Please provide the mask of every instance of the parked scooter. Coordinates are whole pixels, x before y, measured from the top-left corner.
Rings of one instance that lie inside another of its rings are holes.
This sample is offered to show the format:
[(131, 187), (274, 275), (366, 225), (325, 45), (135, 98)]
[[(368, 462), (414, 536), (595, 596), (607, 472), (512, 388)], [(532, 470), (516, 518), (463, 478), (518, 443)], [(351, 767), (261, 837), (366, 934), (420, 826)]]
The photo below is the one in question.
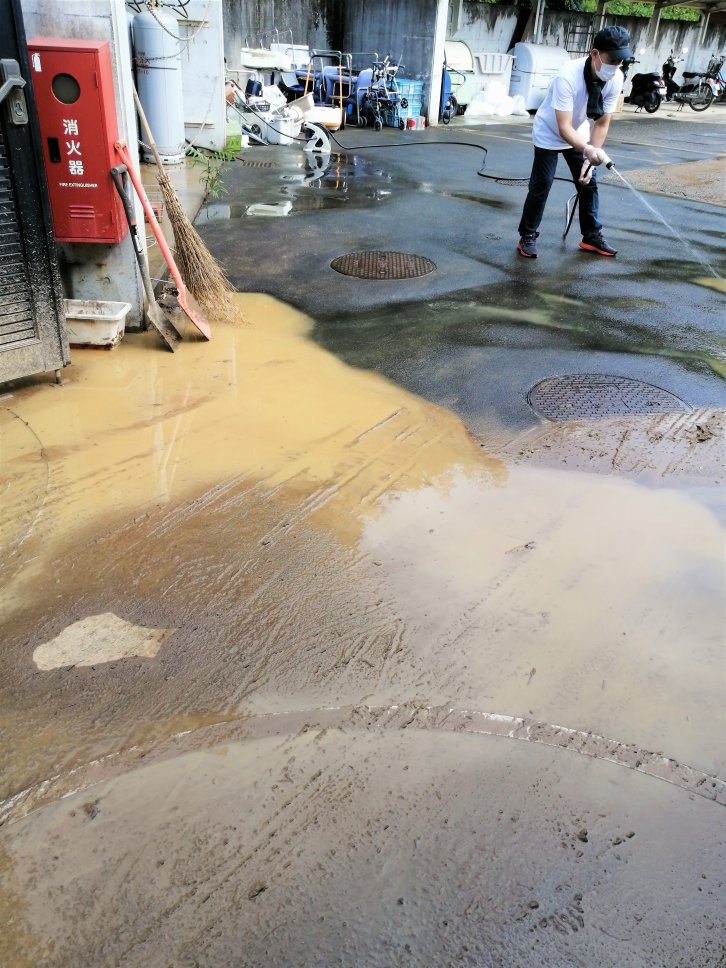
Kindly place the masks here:
[(704, 111), (712, 104), (714, 100), (722, 95), (726, 89), (726, 80), (723, 75), (722, 69), (726, 59), (726, 55), (717, 55), (713, 54), (705, 72), (683, 72), (683, 77), (687, 81), (673, 97), (674, 100), (682, 105), (686, 103), (695, 111)]
[[(672, 48), (670, 54), (662, 66), (662, 73), (666, 88), (666, 101), (670, 101), (676, 93), (680, 92), (680, 85), (675, 82), (673, 78), (677, 70), (677, 64), (684, 60), (684, 56), (676, 57)], [(688, 48), (682, 48), (682, 55), (687, 53)]]
[[(638, 110), (642, 109), (649, 114), (655, 113), (659, 108), (662, 100), (666, 95), (666, 86), (659, 71), (645, 73), (638, 73), (632, 79), (632, 84), (630, 94), (625, 100), (629, 103), (636, 105)], [(632, 64), (640, 62), (633, 58), (622, 65), (623, 73), (627, 78), (627, 73)]]

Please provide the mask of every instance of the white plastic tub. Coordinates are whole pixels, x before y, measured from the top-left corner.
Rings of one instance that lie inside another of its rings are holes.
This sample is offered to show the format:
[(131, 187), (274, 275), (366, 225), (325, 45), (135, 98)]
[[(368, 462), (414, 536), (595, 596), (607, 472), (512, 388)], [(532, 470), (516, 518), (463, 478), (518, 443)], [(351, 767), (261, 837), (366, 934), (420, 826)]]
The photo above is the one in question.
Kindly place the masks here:
[(66, 326), (69, 342), (72, 347), (99, 347), (110, 349), (120, 341), (124, 333), (126, 316), (131, 309), (131, 304), (125, 302), (67, 299), (65, 303)]
[(270, 144), (288, 145), (292, 144), (296, 135), (296, 122), (294, 118), (271, 115), (269, 118), (269, 125), (264, 126), (263, 134), (266, 136)]

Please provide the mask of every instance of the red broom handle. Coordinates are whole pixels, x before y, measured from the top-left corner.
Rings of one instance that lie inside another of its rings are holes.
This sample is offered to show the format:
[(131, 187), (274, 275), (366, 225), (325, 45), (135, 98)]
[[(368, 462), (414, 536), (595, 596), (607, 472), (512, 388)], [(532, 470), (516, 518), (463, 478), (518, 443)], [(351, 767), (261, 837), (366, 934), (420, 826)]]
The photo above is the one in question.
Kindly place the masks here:
[(122, 141), (117, 141), (114, 146), (126, 165), (128, 172), (137, 194), (142, 204), (144, 211), (160, 249), (173, 278), (178, 291), (183, 294), (186, 289), (167, 242), (159, 225), (140, 179), (134, 168), (126, 143)]

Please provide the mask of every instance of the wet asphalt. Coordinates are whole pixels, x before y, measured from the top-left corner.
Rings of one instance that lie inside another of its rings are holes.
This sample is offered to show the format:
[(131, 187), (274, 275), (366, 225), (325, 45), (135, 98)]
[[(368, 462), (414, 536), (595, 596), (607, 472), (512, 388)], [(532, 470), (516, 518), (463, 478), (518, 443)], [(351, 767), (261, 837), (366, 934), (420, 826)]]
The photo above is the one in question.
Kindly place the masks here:
[[(564, 241), (565, 205), (574, 190), (562, 163), (541, 225), (540, 258), (526, 261), (514, 251), (531, 159), (531, 122), (525, 118), (475, 126), (458, 117), (453, 125), (412, 132), (385, 128), (379, 133), (350, 126), (337, 133), (328, 165), (311, 158), (297, 146), (251, 146), (225, 174), (226, 194), (202, 211), (197, 228), (239, 290), (269, 292), (314, 318), (313, 338), (348, 364), (378, 372), (431, 401), (454, 410), (485, 443), (532, 426), (538, 421), (526, 401), (527, 392), (543, 378), (573, 373), (610, 374), (642, 380), (672, 392), (694, 408), (726, 406), (726, 385), (712, 366), (725, 357), (723, 294), (705, 287), (697, 280), (726, 275), (723, 247), (723, 206), (646, 192), (640, 195), (601, 169), (601, 214), (607, 239), (619, 249), (615, 259), (580, 252), (577, 220)], [(607, 148), (619, 171), (651, 170), (657, 175), (658, 166), (723, 157), (723, 113), (719, 105), (710, 119), (624, 114), (613, 121)], [(330, 268), (337, 256), (374, 249), (413, 253), (435, 262), (435, 272), (414, 279), (381, 281), (349, 277)], [(288, 214), (278, 217), (247, 212), (254, 203)]]
[[(0, 724), (7, 739), (0, 774), (0, 964), (64, 966), (413, 966), (707, 968), (724, 963), (723, 577), (723, 417), (723, 295), (697, 281), (725, 268), (719, 247), (723, 207), (649, 193), (647, 199), (686, 239), (680, 242), (614, 178), (603, 185), (603, 215), (618, 258), (598, 260), (561, 241), (567, 183), (556, 183), (543, 227), (541, 259), (527, 263), (513, 251), (524, 186), (496, 180), (525, 177), (531, 160), (527, 121), (408, 134), (384, 130), (380, 148), (350, 149), (316, 171), (296, 147), (252, 149), (227, 174), (228, 194), (211, 205), (201, 232), (239, 289), (239, 324), (215, 325), (211, 343), (187, 341), (169, 355), (152, 333), (129, 334), (112, 353), (78, 350), (59, 388), (38, 377), (4, 389), (0, 418), (3, 461), (0, 576)], [(651, 380), (702, 410), (585, 423), (540, 423), (525, 398), (543, 376), (594, 371)], [(626, 117), (615, 125), (610, 152), (624, 172), (717, 157), (722, 122)], [(381, 282), (344, 277), (329, 267), (333, 257), (363, 249), (403, 250), (429, 258), (437, 270), (410, 281)], [(342, 143), (373, 144), (374, 133), (345, 130)], [(251, 205), (284, 206), (285, 217), (248, 214)], [(551, 448), (560, 463), (542, 468), (532, 457)]]

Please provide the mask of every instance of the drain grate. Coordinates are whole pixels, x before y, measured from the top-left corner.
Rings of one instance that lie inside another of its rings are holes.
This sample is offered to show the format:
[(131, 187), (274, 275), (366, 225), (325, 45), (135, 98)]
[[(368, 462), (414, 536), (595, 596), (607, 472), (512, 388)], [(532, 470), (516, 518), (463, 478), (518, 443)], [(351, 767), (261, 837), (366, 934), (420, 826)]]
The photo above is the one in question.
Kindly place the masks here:
[(535, 385), (527, 395), (527, 401), (534, 411), (548, 420), (559, 421), (596, 418), (617, 415), (674, 412), (688, 412), (692, 408), (678, 397), (666, 390), (637, 380), (617, 376), (596, 374), (573, 374), (548, 378)]
[(351, 253), (335, 258), (331, 263), (331, 267), (339, 273), (360, 278), (383, 280), (395, 280), (415, 278), (431, 273), (436, 269), (436, 265), (427, 258), (416, 255), (390, 251), (371, 250)]
[(273, 162), (255, 160), (239, 159), (239, 162), (243, 167), (261, 169), (270, 169), (275, 167)]

